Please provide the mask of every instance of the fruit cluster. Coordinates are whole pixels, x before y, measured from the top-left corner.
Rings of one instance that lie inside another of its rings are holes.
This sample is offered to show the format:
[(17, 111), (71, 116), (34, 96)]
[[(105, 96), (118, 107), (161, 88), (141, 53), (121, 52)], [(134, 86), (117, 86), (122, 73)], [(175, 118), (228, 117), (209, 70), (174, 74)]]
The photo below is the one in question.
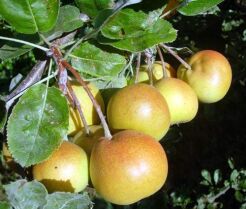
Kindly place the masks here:
[[(104, 132), (97, 114), (88, 96), (79, 84), (73, 83), (72, 87), (80, 103), (86, 121), (89, 126), (89, 134), (84, 127), (77, 110), (70, 108), (70, 117), (68, 135), (72, 138), (71, 142), (64, 141), (48, 160), (33, 166), (33, 178), (43, 183), (47, 188), (49, 192), (58, 191), (80, 192), (91, 182), (96, 191), (106, 200), (116, 204), (124, 205), (133, 203), (151, 195), (160, 189), (166, 181), (168, 170), (168, 161), (164, 150), (159, 142), (165, 135), (169, 129), (170, 125), (182, 123), (191, 121), (197, 114), (199, 101), (205, 103), (212, 103), (221, 100), (225, 95), (230, 87), (232, 76), (230, 64), (222, 54), (211, 50), (204, 50), (193, 55), (188, 61), (191, 70), (181, 65), (176, 72), (169, 64), (165, 64), (165, 68), (167, 77), (163, 77), (162, 63), (156, 62), (153, 66), (153, 86), (148, 84), (148, 78), (147, 66), (142, 66), (139, 73), (138, 83), (134, 84), (133, 80), (129, 81), (129, 85), (119, 90), (111, 96), (107, 104), (107, 109), (106, 113), (109, 126), (114, 135), (110, 138), (104, 137)], [(98, 89), (89, 83), (90, 90), (104, 113), (105, 107), (103, 99)]]

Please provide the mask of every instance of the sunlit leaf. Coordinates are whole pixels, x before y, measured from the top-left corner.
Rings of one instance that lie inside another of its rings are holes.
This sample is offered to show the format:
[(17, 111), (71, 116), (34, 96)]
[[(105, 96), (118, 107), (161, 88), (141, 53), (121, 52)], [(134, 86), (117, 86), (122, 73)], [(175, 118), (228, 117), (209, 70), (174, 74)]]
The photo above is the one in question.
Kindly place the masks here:
[(61, 36), (63, 33), (72, 31), (83, 26), (84, 22), (81, 20), (80, 16), (80, 12), (78, 8), (74, 6), (70, 5), (65, 5), (60, 8), (58, 19), (55, 26), (52, 30), (47, 33), (43, 34), (50, 40), (51, 40)]
[(92, 204), (89, 197), (85, 192), (84, 194), (68, 193), (57, 192), (52, 194), (51, 194), (45, 199), (47, 199), (47, 203), (44, 207), (43, 209), (88, 209), (90, 208)]
[(47, 192), (46, 188), (40, 183), (36, 181), (27, 182), (27, 181), (22, 179), (12, 183), (4, 186), (6, 192), (10, 203), (16, 209), (38, 209), (44, 206), (46, 202), (45, 198), (48, 193)]
[(76, 4), (77, 4), (81, 11), (82, 12), (92, 17), (95, 17), (98, 13), (100, 11), (105, 9), (110, 8), (114, 5), (114, 1), (112, 0), (75, 0)]
[(17, 32), (28, 34), (33, 34), (37, 32), (45, 32), (51, 30), (55, 24), (57, 19), (59, 8), (60, 0), (48, 0), (44, 1), (36, 0), (0, 0), (0, 14), (9, 24), (15, 28)]
[(187, 1), (183, 1), (183, 3), (181, 3), (186, 5), (182, 7), (178, 10), (182, 15), (191, 16), (192, 16), (205, 12), (218, 4), (224, 1), (222, 0), (189, 0)]
[(93, 77), (98, 77), (104, 80), (110, 80), (111, 78), (116, 76), (124, 67), (126, 63), (126, 61), (124, 57), (118, 54), (105, 51), (94, 45), (87, 42), (85, 42), (78, 47), (73, 51), (72, 58), (72, 64), (79, 72), (87, 74)]
[(142, 51), (155, 45), (161, 43), (167, 43), (176, 40), (177, 32), (168, 21), (161, 19), (156, 19), (156, 16), (146, 14), (142, 12), (136, 12), (130, 9), (124, 9), (118, 13), (118, 14), (111, 18), (109, 22), (103, 27), (102, 31), (102, 35), (98, 37), (100, 43), (107, 44), (119, 49), (128, 51), (133, 52), (137, 52)]
[(29, 166), (38, 163), (47, 159), (54, 150), (58, 148), (66, 134), (68, 125), (68, 105), (66, 99), (56, 87), (47, 88), (44, 84), (32, 87), (23, 95), (15, 106), (8, 121), (7, 130), (7, 138), (10, 151), (17, 162), (23, 166)]

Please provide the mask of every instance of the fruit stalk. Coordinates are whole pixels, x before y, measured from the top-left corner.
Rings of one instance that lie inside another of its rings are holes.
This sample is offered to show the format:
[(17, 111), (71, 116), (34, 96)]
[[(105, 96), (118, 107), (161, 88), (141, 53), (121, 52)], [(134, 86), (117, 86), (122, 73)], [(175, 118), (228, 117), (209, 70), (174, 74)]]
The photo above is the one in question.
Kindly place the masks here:
[(105, 118), (103, 114), (100, 106), (95, 99), (91, 92), (86, 83), (76, 71), (67, 61), (63, 60), (60, 60), (61, 64), (72, 73), (77, 80), (82, 86), (88, 95), (93, 104), (98, 115), (100, 119), (104, 130), (104, 134), (106, 138), (110, 140), (112, 137), (112, 135), (111, 134)]
[(160, 44), (160, 46), (170, 53), (172, 55), (179, 61), (181, 62), (179, 63), (182, 63), (187, 69), (191, 70), (191, 66), (186, 62), (179, 56), (178, 55), (178, 54), (169, 47), (163, 44)]
[(139, 77), (139, 72), (141, 61), (141, 53), (138, 53), (137, 56), (137, 64), (136, 69), (135, 82), (133, 83), (138, 83)]
[(75, 107), (78, 111), (83, 124), (85, 129), (86, 135), (89, 135), (90, 133), (90, 131), (86, 120), (80, 104), (73, 90), (69, 81), (67, 83), (67, 87), (70, 95), (71, 95), (73, 103), (75, 104), (72, 104), (76, 106)]
[(167, 78), (168, 77), (165, 65), (164, 59), (161, 51), (159, 46), (155, 47), (157, 48), (157, 51), (159, 56), (161, 60), (163, 73), (163, 78)]

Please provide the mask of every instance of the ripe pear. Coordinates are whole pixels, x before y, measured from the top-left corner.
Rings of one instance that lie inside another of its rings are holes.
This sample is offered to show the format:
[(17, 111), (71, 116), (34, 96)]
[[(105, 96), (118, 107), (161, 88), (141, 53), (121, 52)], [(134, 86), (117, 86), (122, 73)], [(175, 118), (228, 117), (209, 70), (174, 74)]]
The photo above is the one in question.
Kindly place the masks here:
[[(159, 61), (155, 61), (155, 62), (152, 67), (152, 71), (153, 81), (154, 83), (163, 78), (163, 74), (162, 63)], [(149, 83), (148, 65), (142, 65), (140, 68), (139, 72), (138, 81), (140, 83)], [(177, 77), (176, 72), (172, 66), (168, 63), (165, 62), (165, 68), (167, 73), (167, 77)], [(135, 78), (132, 78), (129, 83), (129, 84), (133, 84), (135, 82)]]
[(130, 129), (140, 131), (153, 137), (157, 140), (160, 140), (167, 132), (169, 128), (170, 124), (170, 115), (168, 107), (166, 102), (164, 98), (157, 89), (152, 86), (143, 83), (133, 84), (134, 85), (127, 86), (116, 92), (111, 98), (108, 104), (107, 111), (107, 117), (110, 128), (115, 132), (126, 129)]
[(166, 155), (164, 150), (160, 143), (150, 136), (143, 134), (143, 133), (131, 130), (125, 130), (115, 134), (111, 140), (104, 138), (100, 138), (93, 148), (90, 161), (90, 172), (92, 183), (97, 192), (106, 200), (115, 204), (122, 205), (131, 204), (151, 195), (158, 191), (162, 187), (166, 180), (168, 171), (168, 164)]
[[(86, 92), (80, 84), (74, 81), (73, 81), (71, 86), (76, 96), (79, 101), (80, 105), (85, 117), (86, 121), (88, 125), (95, 125), (100, 124), (100, 121), (96, 111), (89, 97)], [(81, 120), (78, 110), (73, 109), (70, 105), (69, 125), (68, 135), (75, 135), (83, 127), (84, 127), (83, 123)], [(100, 106), (103, 113), (105, 112), (105, 109), (104, 102), (99, 90), (91, 83), (89, 83), (88, 86), (91, 91), (91, 92)]]
[(98, 139), (104, 136), (104, 131), (101, 125), (91, 125), (93, 126), (89, 126), (89, 136), (86, 132), (85, 128), (81, 128), (83, 129), (80, 131), (73, 137), (72, 142), (81, 147), (86, 152), (88, 156), (90, 156), (92, 149), (94, 145)]
[(64, 141), (61, 145), (58, 150), (54, 151), (54, 153), (45, 161), (33, 166), (32, 174), (33, 172), (33, 178), (43, 183), (49, 192), (61, 191), (64, 192), (79, 192), (83, 190), (88, 184), (88, 159), (86, 154), (84, 150), (78, 146), (68, 141)]
[(166, 78), (159, 80), (155, 85), (155, 86), (165, 98), (168, 105), (171, 117), (171, 124), (183, 123), (186, 122), (190, 121), (196, 116), (198, 109), (198, 100), (195, 92), (194, 91), (188, 84), (181, 80), (176, 78)]
[(210, 50), (203, 50), (193, 55), (188, 61), (188, 63), (191, 67), (191, 69), (187, 69), (182, 65), (178, 68), (177, 77), (183, 80), (189, 84), (193, 88), (197, 95), (199, 100), (204, 103), (212, 103), (216, 102), (220, 100), (225, 96), (228, 91), (231, 84), (232, 76), (231, 66), (226, 58), (220, 53), (216, 51)]

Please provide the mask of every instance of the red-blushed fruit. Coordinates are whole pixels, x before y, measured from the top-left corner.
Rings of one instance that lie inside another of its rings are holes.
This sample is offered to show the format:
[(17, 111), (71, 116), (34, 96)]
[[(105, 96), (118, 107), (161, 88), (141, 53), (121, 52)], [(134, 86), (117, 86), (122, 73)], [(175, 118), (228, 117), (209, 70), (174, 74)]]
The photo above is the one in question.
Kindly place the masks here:
[(43, 183), (49, 192), (61, 191), (66, 192), (79, 192), (83, 190), (88, 184), (88, 159), (86, 154), (84, 150), (78, 146), (72, 143), (64, 140), (60, 147), (51, 155), (49, 159), (39, 164), (34, 165), (32, 171), (34, 179)]
[(110, 202), (120, 205), (124, 205), (131, 204), (151, 195), (158, 191), (164, 184), (166, 180), (168, 171), (168, 164), (166, 155), (164, 150), (160, 143), (153, 138), (140, 132), (129, 130), (125, 130), (115, 134), (111, 140), (101, 137), (92, 150), (90, 162), (90, 174), (92, 183), (97, 192), (105, 199)]
[(166, 78), (159, 80), (155, 85), (155, 86), (165, 98), (168, 105), (171, 117), (171, 124), (174, 124), (188, 122), (192, 120), (196, 115), (198, 110), (198, 99), (195, 92), (194, 91), (188, 84), (183, 81), (179, 79), (173, 78)]
[(203, 50), (193, 55), (188, 61), (188, 63), (191, 67), (191, 69), (187, 69), (182, 65), (178, 68), (177, 77), (183, 80), (189, 84), (193, 88), (197, 95), (199, 100), (204, 103), (212, 103), (216, 102), (220, 100), (225, 96), (228, 91), (231, 84), (232, 76), (231, 66), (226, 58), (220, 53), (216, 51), (210, 50)]
[(170, 115), (168, 107), (166, 102), (164, 98), (157, 89), (152, 86), (142, 83), (138, 83), (123, 88), (116, 92), (111, 98), (108, 104), (107, 111), (107, 117), (110, 128), (114, 131), (124, 130), (129, 129), (140, 131), (153, 137), (157, 140), (160, 140), (167, 132), (169, 128), (170, 124)]

